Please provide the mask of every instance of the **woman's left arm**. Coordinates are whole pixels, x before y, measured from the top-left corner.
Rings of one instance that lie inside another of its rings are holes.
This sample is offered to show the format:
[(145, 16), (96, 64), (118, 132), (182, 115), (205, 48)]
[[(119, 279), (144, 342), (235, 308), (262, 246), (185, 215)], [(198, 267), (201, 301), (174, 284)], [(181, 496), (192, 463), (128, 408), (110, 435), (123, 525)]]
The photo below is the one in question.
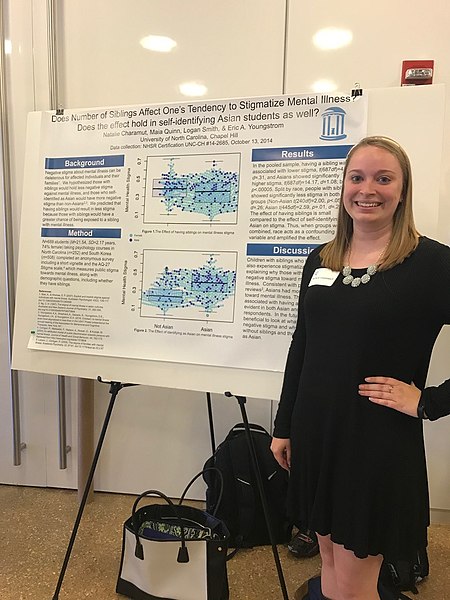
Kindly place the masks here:
[[(450, 414), (450, 379), (444, 381), (441, 385), (427, 387), (421, 391), (413, 383), (408, 384), (394, 378), (374, 376), (365, 378), (365, 383), (359, 385), (359, 394), (368, 398), (371, 402), (389, 407), (405, 414), (415, 417), (425, 418), (433, 421)], [(419, 401), (422, 408), (422, 414), (418, 413)]]
[[(440, 385), (427, 387), (421, 391), (413, 383), (409, 384), (390, 377), (365, 377), (365, 383), (359, 385), (359, 394), (367, 398), (372, 402), (389, 407), (411, 416), (435, 420), (450, 414), (450, 378)], [(432, 241), (432, 262), (434, 270), (440, 276), (433, 279), (433, 289), (430, 289), (429, 297), (432, 305), (429, 309), (439, 316), (442, 324), (450, 325), (450, 247)], [(420, 409), (418, 414), (419, 402)]]
[(418, 406), (421, 396), (421, 392), (413, 383), (408, 384), (394, 378), (388, 377), (375, 376), (365, 378), (365, 383), (359, 385), (359, 394), (368, 398), (371, 402), (389, 407), (403, 413), (414, 417), (418, 417)]

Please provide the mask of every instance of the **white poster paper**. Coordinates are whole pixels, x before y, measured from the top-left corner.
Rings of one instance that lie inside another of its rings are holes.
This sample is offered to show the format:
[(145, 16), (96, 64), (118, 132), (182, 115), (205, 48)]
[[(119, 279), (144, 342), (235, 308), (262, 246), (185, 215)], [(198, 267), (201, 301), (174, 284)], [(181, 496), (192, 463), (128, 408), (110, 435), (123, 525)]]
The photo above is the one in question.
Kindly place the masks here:
[(31, 247), (40, 250), (40, 267), (29, 287), (35, 300), (35, 327), (30, 335), (29, 349), (60, 351), (254, 369), (282, 371), (295, 321), (301, 270), (309, 252), (334, 235), (343, 162), (351, 146), (367, 133), (367, 99), (317, 94), (120, 107), (30, 114), (30, 132), (40, 131), (40, 139), (28, 139), (27, 145), (39, 145), (32, 198), (24, 198), (24, 210), (30, 207), (40, 215)]

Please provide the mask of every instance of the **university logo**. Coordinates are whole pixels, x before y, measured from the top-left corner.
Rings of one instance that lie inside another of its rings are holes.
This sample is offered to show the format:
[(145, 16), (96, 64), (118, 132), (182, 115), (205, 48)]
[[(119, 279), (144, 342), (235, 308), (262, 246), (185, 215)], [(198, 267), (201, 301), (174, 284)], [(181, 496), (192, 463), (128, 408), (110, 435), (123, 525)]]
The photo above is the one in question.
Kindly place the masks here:
[(344, 139), (348, 136), (344, 131), (345, 119), (346, 113), (341, 107), (331, 107), (322, 112), (322, 133), (319, 138), (326, 141), (335, 141)]

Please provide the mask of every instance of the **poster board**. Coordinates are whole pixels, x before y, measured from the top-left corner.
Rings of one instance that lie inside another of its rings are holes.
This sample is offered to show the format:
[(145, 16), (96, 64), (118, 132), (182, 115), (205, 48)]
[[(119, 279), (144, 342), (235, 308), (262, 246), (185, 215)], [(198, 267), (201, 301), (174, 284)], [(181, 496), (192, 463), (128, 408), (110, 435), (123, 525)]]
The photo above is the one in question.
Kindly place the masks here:
[[(202, 360), (177, 362), (173, 360), (148, 360), (127, 356), (109, 356), (98, 354), (37, 349), (30, 337), (30, 333), (36, 330), (36, 286), (29, 283), (36, 281), (36, 273), (40, 271), (41, 239), (42, 212), (36, 210), (36, 195), (40, 193), (37, 183), (42, 181), (42, 165), (40, 159), (41, 121), (33, 118), (28, 133), (20, 249), (15, 334), (13, 356), (13, 368), (33, 371), (91, 378), (101, 375), (103, 378), (159, 386), (221, 393), (226, 390), (251, 397), (278, 399), (281, 384), (283, 356), (277, 356), (275, 371), (263, 363), (263, 368), (241, 368), (235, 364), (202, 364)], [(415, 212), (418, 228), (431, 237), (435, 236), (439, 206), (439, 188), (444, 106), (444, 86), (424, 86), (420, 88), (398, 88), (364, 91), (368, 102), (367, 134), (388, 135), (396, 139), (405, 147), (411, 158), (415, 178), (414, 185)], [(305, 116), (311, 111), (311, 116), (315, 116), (314, 105), (302, 108)], [(154, 177), (151, 193), (158, 194), (158, 178)], [(345, 145), (349, 140), (341, 140), (338, 144)], [(148, 221), (155, 221), (150, 214)], [(283, 353), (288, 350), (285, 342)], [(81, 122), (86, 128), (90, 124)], [(233, 171), (232, 165), (226, 172)]]

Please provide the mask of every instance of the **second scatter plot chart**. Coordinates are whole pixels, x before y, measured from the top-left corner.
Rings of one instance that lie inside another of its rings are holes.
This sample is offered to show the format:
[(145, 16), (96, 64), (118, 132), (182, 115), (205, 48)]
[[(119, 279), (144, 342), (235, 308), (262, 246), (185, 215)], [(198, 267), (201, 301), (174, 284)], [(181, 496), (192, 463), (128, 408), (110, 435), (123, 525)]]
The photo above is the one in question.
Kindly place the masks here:
[(169, 223), (188, 224), (205, 223), (236, 224), (237, 218), (239, 193), (240, 153), (225, 153), (223, 154), (207, 155), (201, 154), (177, 156), (148, 156), (144, 212), (144, 223)]
[(219, 322), (234, 322), (237, 257), (237, 252), (210, 252), (148, 249), (143, 252), (143, 274), (141, 304), (141, 316), (191, 320), (205, 320)]

